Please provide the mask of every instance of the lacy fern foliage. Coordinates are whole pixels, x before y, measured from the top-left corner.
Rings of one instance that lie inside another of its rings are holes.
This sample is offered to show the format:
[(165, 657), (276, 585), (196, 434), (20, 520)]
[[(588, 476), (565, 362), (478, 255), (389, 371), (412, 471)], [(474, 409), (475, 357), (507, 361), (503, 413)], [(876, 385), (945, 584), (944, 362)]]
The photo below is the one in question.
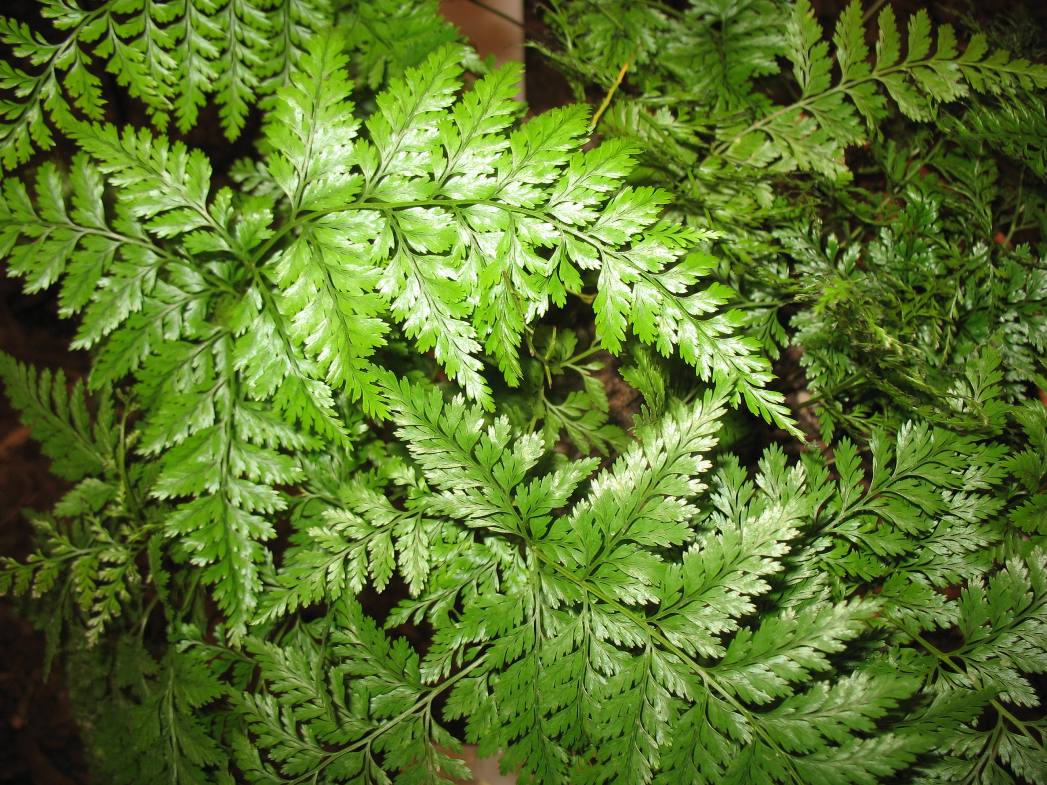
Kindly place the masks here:
[[(526, 116), (519, 63), (492, 68), (426, 3), (289, 0), (45, 0), (38, 22), (1, 21), (0, 258), (29, 294), (49, 290), (91, 364), (81, 379), (0, 355), (0, 379), (66, 491), (49, 511), (32, 512), (33, 550), (1, 557), (0, 584), (47, 633), (49, 656), (65, 670), (94, 778), (113, 783), (448, 783), (468, 778), (462, 744), (536, 785), (1047, 783), (1040, 684), (1047, 664), (1047, 409), (1028, 396), (1045, 381), (1047, 274), (1044, 270), (1043, 66), (915, 14), (901, 25), (888, 4), (872, 22), (852, 3), (825, 29), (805, 0), (694, 0), (684, 10), (654, 2), (552, 2), (544, 17), (559, 40), (540, 45), (577, 88), (607, 91), (596, 113), (584, 102)], [(242, 135), (250, 142), (228, 166), (221, 147)]]

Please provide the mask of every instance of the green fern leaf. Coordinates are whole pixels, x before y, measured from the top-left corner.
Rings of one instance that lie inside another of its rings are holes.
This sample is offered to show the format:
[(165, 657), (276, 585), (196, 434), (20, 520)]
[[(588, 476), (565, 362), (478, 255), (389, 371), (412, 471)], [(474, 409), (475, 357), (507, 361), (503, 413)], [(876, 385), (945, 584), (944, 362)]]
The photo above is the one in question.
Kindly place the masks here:
[(115, 450), (114, 415), (111, 401), (107, 395), (100, 396), (99, 409), (93, 419), (89, 413), (82, 382), (78, 380), (69, 388), (63, 372), (40, 371), (20, 363), (8, 355), (0, 353), (0, 376), (11, 404), (20, 411), (25, 422), (51, 462), (52, 470), (61, 477), (75, 481), (89, 475), (98, 475), (113, 465)]

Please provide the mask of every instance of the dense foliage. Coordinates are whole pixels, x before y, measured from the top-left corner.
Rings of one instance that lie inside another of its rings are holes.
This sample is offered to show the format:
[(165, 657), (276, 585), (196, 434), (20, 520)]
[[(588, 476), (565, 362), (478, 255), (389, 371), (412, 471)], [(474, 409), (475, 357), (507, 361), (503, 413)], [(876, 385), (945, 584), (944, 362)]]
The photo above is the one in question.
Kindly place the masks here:
[[(304, 0), (42, 0), (40, 27), (2, 20), (0, 256), (29, 293), (55, 286), (59, 311), (79, 325), (72, 348), (91, 352), (91, 373), (80, 381), (0, 355), (6, 393), (70, 489), (52, 510), (30, 513), (38, 548), (0, 565), (0, 590), (23, 598), (66, 674), (98, 783), (436, 783), (469, 776), (455, 752), (466, 741), (531, 783), (793, 783), (1047, 783), (1046, 721), (1037, 680), (1047, 669), (1047, 408), (1036, 399), (1047, 353), (1046, 68), (1017, 24), (961, 36), (922, 10), (901, 23), (888, 3), (877, 14), (852, 3), (823, 26), (806, 0), (692, 0), (684, 11), (649, 0), (555, 0), (544, 12), (550, 35), (538, 48), (568, 77), (581, 101), (524, 118), (518, 65), (495, 68), (477, 58), (430, 4)], [(251, 154), (222, 171), (183, 138), (214, 117), (229, 140), (258, 128)]]

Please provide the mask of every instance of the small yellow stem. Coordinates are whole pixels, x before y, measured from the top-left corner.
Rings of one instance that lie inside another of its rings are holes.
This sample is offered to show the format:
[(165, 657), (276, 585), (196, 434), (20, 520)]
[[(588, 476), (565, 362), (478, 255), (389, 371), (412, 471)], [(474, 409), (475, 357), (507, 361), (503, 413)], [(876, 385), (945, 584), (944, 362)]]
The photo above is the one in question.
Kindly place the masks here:
[(613, 83), (594, 115), (590, 123), (589, 129), (591, 133), (596, 127), (602, 115), (608, 107), (611, 100), (621, 84), (635, 56), (635, 50), (624, 63), (619, 70)]

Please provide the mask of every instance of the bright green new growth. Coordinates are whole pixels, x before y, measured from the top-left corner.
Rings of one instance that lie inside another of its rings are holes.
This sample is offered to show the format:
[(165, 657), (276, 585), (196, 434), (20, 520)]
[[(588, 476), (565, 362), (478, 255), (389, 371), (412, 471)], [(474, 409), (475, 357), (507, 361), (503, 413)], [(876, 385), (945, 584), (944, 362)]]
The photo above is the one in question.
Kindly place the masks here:
[[(0, 591), (27, 598), (67, 674), (94, 778), (106, 782), (411, 785), (464, 779), (463, 742), (537, 785), (704, 785), (1047, 784), (1046, 722), (1036, 682), (1047, 669), (1047, 408), (1027, 399), (1047, 351), (1042, 140), (1044, 68), (931, 25), (923, 11), (908, 19), (905, 42), (889, 6), (878, 15), (876, 52), (868, 51), (860, 6), (848, 6), (827, 41), (806, 0), (694, 0), (684, 12), (652, 2), (555, 1), (546, 18), (562, 42), (551, 54), (576, 84), (608, 87), (626, 61), (629, 75), (592, 134), (588, 106), (559, 107), (524, 120), (519, 65), (486, 68), (428, 3), (175, 0), (95, 3), (43, 2), (55, 29), (46, 39), (7, 19), (0, 32), (17, 60), (0, 64), (0, 161), (10, 171), (61, 134), (80, 150), (68, 161), (44, 160), (5, 179), (0, 197), (0, 255), (29, 293), (55, 287), (60, 314), (78, 320), (73, 348), (91, 352), (91, 373), (75, 383), (0, 355), (6, 393), (70, 489), (50, 512), (33, 514), (37, 547), (25, 560), (1, 557)], [(213, 103), (228, 138), (258, 126), (257, 152), (225, 171), (173, 134), (199, 125)], [(153, 127), (109, 124), (99, 65), (144, 107)], [(773, 380), (768, 355), (805, 380)], [(811, 392), (787, 402), (777, 387)]]
[[(527, 478), (543, 461), (538, 435), (519, 435), (510, 447), (507, 421), (484, 424), (482, 411), (459, 398), (447, 404), (437, 390), (389, 381), (390, 414), (423, 476), (402, 514), (383, 498), (356, 486), (345, 490), (339, 506), (314, 517), (326, 524), (304, 529), (277, 576), (279, 601), (268, 618), (323, 599), (338, 603), (370, 577), (381, 587), (398, 562), (414, 596), (393, 611), (388, 627), (425, 616), (434, 624), (433, 644), (418, 666), (421, 680), (413, 689), (450, 690), (449, 715), (471, 717), (467, 736), (491, 751), (502, 747), (509, 766), (521, 765), (535, 782), (649, 782), (660, 767), (669, 782), (687, 772), (701, 782), (810, 782), (821, 766), (848, 783), (865, 781), (854, 751), (873, 742), (863, 736), (917, 686), (914, 678), (859, 671), (808, 692), (795, 683), (833, 668), (829, 655), (840, 651), (876, 616), (890, 612), (894, 601), (834, 601), (830, 585), (786, 557), (795, 552), (839, 563), (830, 542), (871, 514), (908, 528), (929, 525), (956, 504), (952, 538), (993, 512), (992, 498), (978, 492), (999, 481), (998, 450), (961, 444), (943, 449), (924, 490), (904, 475), (927, 460), (916, 433), (882, 456), (890, 479), (879, 479), (861, 501), (849, 475), (836, 490), (770, 451), (753, 486), (734, 465), (718, 476), (710, 507), (697, 507), (726, 396), (720, 390), (687, 407), (677, 405), (593, 482), (587, 495), (570, 507), (569, 502), (594, 466), (591, 461), (567, 462)], [(363, 766), (374, 740), (361, 728), (355, 742), (333, 756), (314, 750), (310, 766), (336, 766), (349, 781)], [(935, 743), (935, 735), (879, 740), (881, 774), (907, 764)], [(419, 577), (405, 554), (407, 525), (426, 531), (432, 572)], [(298, 760), (275, 733), (280, 720), (254, 717), (253, 731), (278, 761)], [(966, 494), (938, 507), (901, 507), (880, 493), (900, 493), (928, 506), (941, 484)], [(878, 544), (852, 536), (854, 558), (876, 558)], [(294, 739), (322, 738), (320, 718), (302, 722)], [(966, 563), (978, 554), (942, 550), (939, 565)], [(317, 554), (333, 555), (336, 540), (345, 554), (324, 567)], [(430, 701), (419, 696), (410, 716), (425, 716)], [(895, 585), (919, 596), (915, 575)], [(761, 622), (746, 625), (762, 596)], [(327, 575), (322, 589), (305, 576)], [(934, 594), (921, 600), (946, 611)], [(811, 527), (828, 500), (829, 515)], [(914, 624), (936, 625), (929, 612)], [(300, 770), (291, 762), (281, 768), (285, 776)]]
[[(493, 358), (510, 386), (520, 381), (519, 350), (526, 325), (583, 287), (580, 271), (598, 269), (596, 309), (599, 338), (610, 351), (619, 350), (627, 327), (668, 355), (678, 343), (701, 376), (730, 380), (756, 411), (785, 422), (780, 397), (763, 389), (770, 371), (749, 342), (724, 337), (735, 317), (717, 311), (730, 292), (716, 285), (697, 293), (692, 288), (706, 268), (682, 256), (699, 236), (659, 219), (664, 195), (618, 186), (633, 164), (629, 147), (612, 144), (581, 153), (588, 117), (582, 108), (557, 110), (507, 132), (520, 112), (514, 97), (520, 71), (510, 65), (483, 78), (459, 101), (461, 53), (443, 47), (380, 95), (365, 138), (358, 139), (339, 37), (315, 39), (289, 85), (277, 91), (266, 127), (267, 169), (279, 192), (239, 196), (225, 188), (212, 193), (210, 164), (202, 154), (148, 132), (69, 120), (62, 126), (89, 156), (75, 159), (70, 210), (53, 166), (40, 168), (33, 200), (19, 180), (9, 180), (0, 218), (13, 267), (35, 290), (62, 278), (62, 301), (69, 312), (85, 311), (75, 347), (101, 347), (91, 384), (111, 383), (132, 372), (146, 412), (139, 450), (160, 457), (153, 497), (184, 500), (165, 524), (215, 587), (215, 597), (241, 633), (257, 601), (262, 542), (274, 534), (267, 517), (286, 505), (274, 487), (298, 482), (301, 470), (276, 448), (304, 449), (314, 444), (308, 434), (337, 443), (347, 437), (334, 398), (343, 392), (369, 415), (385, 413), (374, 356), (394, 322), (486, 408), (492, 403), (481, 352)], [(117, 195), (111, 216), (100, 205), (103, 175)], [(54, 255), (25, 252), (22, 238), (48, 244)]]

